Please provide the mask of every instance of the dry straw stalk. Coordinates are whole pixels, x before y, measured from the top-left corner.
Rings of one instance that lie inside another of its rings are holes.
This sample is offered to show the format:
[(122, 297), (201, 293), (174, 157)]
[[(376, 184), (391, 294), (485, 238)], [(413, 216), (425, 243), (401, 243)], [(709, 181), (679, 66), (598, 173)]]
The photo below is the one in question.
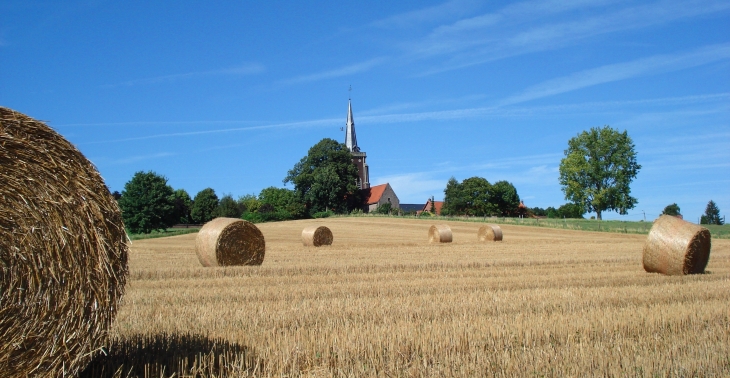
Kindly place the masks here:
[(265, 250), (265, 242), (263, 234), (253, 223), (241, 219), (231, 218), (216, 218), (204, 225), (200, 230), (196, 238), (196, 253), (201, 264), (206, 267), (219, 266), (250, 265), (260, 265), (264, 262)]
[(711, 236), (708, 229), (685, 221), (674, 216), (662, 215), (654, 222), (643, 248), (643, 267), (648, 272), (656, 272), (668, 275), (677, 275), (703, 273), (709, 259), (711, 246)]
[(479, 228), (477, 235), (480, 242), (491, 241), (503, 241), (503, 234), (501, 228), (497, 225), (491, 224), (487, 224), (489, 225), (484, 225)]
[(120, 211), (103, 180), (93, 165), (71, 144), (45, 124), (13, 110), (0, 107), (0, 333), (0, 372), (7, 377), (75, 376), (108, 341), (107, 332), (117, 312), (127, 277), (128, 246)]
[(304, 246), (311, 246), (318, 247), (324, 245), (331, 245), (333, 242), (333, 235), (330, 229), (324, 226), (309, 226), (304, 228), (302, 232), (302, 241)]
[(438, 225), (433, 225), (429, 228), (428, 237), (430, 243), (448, 243), (452, 242), (452, 232), (449, 226), (445, 224)]

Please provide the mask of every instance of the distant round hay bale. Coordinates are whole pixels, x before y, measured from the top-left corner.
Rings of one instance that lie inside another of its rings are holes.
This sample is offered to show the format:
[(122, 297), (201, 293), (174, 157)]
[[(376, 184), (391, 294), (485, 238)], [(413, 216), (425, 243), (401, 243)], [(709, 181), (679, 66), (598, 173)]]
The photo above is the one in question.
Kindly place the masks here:
[(206, 267), (219, 266), (252, 265), (260, 265), (264, 262), (265, 250), (265, 241), (262, 233), (253, 223), (237, 218), (221, 218), (212, 219), (201, 228), (196, 238), (196, 253), (201, 264)]
[(432, 225), (429, 229), (428, 235), (430, 243), (448, 243), (452, 242), (452, 232), (449, 226), (444, 224), (438, 225)]
[(0, 107), (0, 371), (3, 376), (21, 377), (40, 376), (76, 376), (108, 341), (108, 331), (117, 312), (127, 278), (128, 245), (120, 210), (95, 167), (70, 143), (44, 123), (7, 108)]
[(484, 225), (479, 228), (478, 233), (478, 239), (480, 242), (491, 241), (502, 241), (503, 235), (501, 228), (498, 225), (490, 224), (488, 225)]
[(643, 248), (643, 267), (648, 272), (656, 272), (668, 275), (677, 275), (703, 273), (709, 259), (711, 246), (711, 236), (708, 229), (688, 222), (673, 216), (662, 215), (654, 222)]
[(309, 226), (304, 228), (302, 232), (302, 241), (305, 246), (311, 246), (318, 247), (324, 245), (331, 245), (333, 241), (333, 235), (330, 229), (324, 226)]

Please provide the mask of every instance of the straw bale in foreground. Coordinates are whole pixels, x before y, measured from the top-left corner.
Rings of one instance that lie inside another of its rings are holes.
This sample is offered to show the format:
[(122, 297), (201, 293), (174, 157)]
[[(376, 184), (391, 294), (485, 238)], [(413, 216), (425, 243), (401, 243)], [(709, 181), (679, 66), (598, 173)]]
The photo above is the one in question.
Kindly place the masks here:
[(478, 233), (478, 239), (480, 242), (491, 241), (503, 241), (503, 234), (501, 228), (497, 225), (491, 224), (487, 224), (489, 225), (484, 225), (479, 228)]
[(430, 243), (448, 243), (452, 242), (452, 232), (449, 226), (444, 224), (438, 225), (432, 225), (429, 229), (428, 235)]
[(711, 236), (708, 229), (688, 222), (673, 216), (662, 215), (654, 222), (643, 248), (643, 267), (648, 272), (656, 272), (668, 275), (677, 275), (703, 273), (709, 259), (711, 246)]
[(0, 371), (4, 377), (35, 377), (74, 376), (87, 365), (103, 346), (108, 346), (108, 331), (117, 312), (127, 277), (127, 240), (119, 208), (95, 167), (70, 143), (44, 123), (7, 108), (0, 107), (0, 289)]
[(330, 229), (324, 226), (309, 226), (304, 228), (302, 232), (302, 241), (305, 246), (313, 246), (318, 247), (324, 245), (331, 245), (333, 241), (333, 235)]
[(265, 250), (265, 242), (263, 234), (253, 223), (238, 218), (225, 218), (221, 217), (212, 220), (204, 225), (200, 230), (196, 238), (196, 253), (201, 264), (206, 267), (219, 266), (250, 265), (260, 265), (264, 262)]

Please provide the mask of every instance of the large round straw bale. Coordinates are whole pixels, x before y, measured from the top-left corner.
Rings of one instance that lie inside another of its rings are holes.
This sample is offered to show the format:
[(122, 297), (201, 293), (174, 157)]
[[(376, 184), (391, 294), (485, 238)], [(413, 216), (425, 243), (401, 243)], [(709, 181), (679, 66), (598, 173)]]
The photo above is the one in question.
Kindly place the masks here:
[(120, 210), (97, 170), (74, 146), (45, 124), (10, 109), (0, 107), (0, 372), (6, 377), (76, 376), (108, 341), (108, 331), (117, 312), (127, 276), (128, 245)]
[(324, 226), (310, 226), (305, 228), (302, 232), (302, 241), (305, 246), (313, 246), (318, 247), (324, 245), (331, 245), (333, 241), (333, 235), (330, 229)]
[(428, 235), (430, 243), (448, 243), (452, 242), (452, 232), (449, 226), (444, 224), (438, 225), (432, 225), (429, 229)]
[(261, 265), (264, 259), (265, 251), (265, 241), (262, 233), (253, 223), (237, 218), (221, 218), (212, 219), (201, 228), (196, 238), (196, 253), (201, 264), (206, 267), (217, 266), (252, 265)]
[(708, 229), (688, 222), (673, 216), (662, 215), (654, 222), (643, 248), (643, 267), (648, 272), (656, 272), (668, 275), (677, 275), (703, 273), (709, 259), (711, 246), (711, 236)]
[(489, 225), (484, 225), (479, 228), (478, 233), (478, 240), (482, 242), (489, 241), (502, 241), (503, 235), (501, 228), (497, 225), (491, 224), (487, 224)]

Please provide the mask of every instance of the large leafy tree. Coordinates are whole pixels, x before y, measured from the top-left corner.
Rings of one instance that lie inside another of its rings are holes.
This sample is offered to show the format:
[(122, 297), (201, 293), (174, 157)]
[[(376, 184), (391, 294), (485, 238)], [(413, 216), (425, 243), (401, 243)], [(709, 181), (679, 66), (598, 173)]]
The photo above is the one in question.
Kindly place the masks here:
[(473, 177), (463, 180), (460, 184), (454, 177), (450, 178), (444, 191), (444, 205), (442, 209), (442, 214), (447, 215), (468, 215), (479, 216), (496, 215), (509, 216), (515, 214), (519, 205), (520, 200), (515, 187), (510, 183), (506, 181), (500, 181), (492, 185), (486, 179), (479, 177)]
[(216, 209), (214, 215), (219, 217), (240, 218), (243, 212), (243, 206), (236, 201), (229, 193), (220, 198)]
[(447, 182), (447, 186), (444, 192), (444, 206), (442, 209), (442, 214), (447, 215), (467, 215), (482, 216), (494, 214), (497, 208), (490, 202), (491, 186), (489, 182), (485, 179), (480, 177), (473, 177), (466, 179), (459, 183), (453, 177)]
[(151, 171), (147, 172), (140, 171), (135, 173), (131, 180), (125, 184), (119, 203), (126, 228), (132, 233), (149, 233), (154, 230), (163, 230), (174, 224), (173, 217), (174, 212), (173, 195), (173, 189), (168, 185), (165, 177)]
[(626, 131), (620, 132), (608, 126), (600, 128), (592, 128), (588, 131), (584, 131), (568, 141), (568, 149), (564, 150), (565, 156), (559, 165), (560, 183), (566, 199), (574, 203), (581, 204), (587, 212), (596, 212), (598, 219), (602, 219), (602, 211), (616, 211), (620, 214), (626, 214), (628, 210), (634, 208), (638, 200), (630, 195), (630, 183), (636, 176), (641, 167), (636, 161), (635, 146)]
[(194, 221), (201, 224), (205, 223), (211, 220), (216, 216), (216, 212), (218, 205), (218, 197), (212, 188), (206, 188), (197, 193), (193, 200), (193, 204), (191, 210), (191, 215)]
[(705, 214), (701, 216), (701, 224), (707, 224), (724, 225), (724, 219), (720, 217), (720, 210), (714, 201), (710, 200), (706, 207)]
[(441, 212), (442, 215), (459, 215), (466, 206), (462, 193), (461, 184), (452, 176), (447, 182), (446, 188), (444, 190), (444, 201)]
[(520, 198), (514, 185), (506, 181), (498, 181), (491, 186), (491, 192), (489, 197), (489, 201), (497, 215), (510, 216), (516, 214), (517, 211), (520, 204)]
[(570, 203), (566, 203), (557, 209), (557, 217), (562, 218), (582, 218), (585, 213), (585, 210), (583, 206), (579, 204)]
[(361, 206), (362, 199), (361, 194), (356, 185), (358, 177), (358, 170), (352, 162), (352, 156), (346, 146), (332, 139), (325, 138), (309, 149), (307, 156), (303, 157), (288, 173), (283, 183), (292, 183), (297, 194), (302, 200), (311, 214), (328, 210), (343, 213)]
[(172, 214), (174, 224), (179, 223), (186, 224), (193, 223), (191, 215), (192, 200), (189, 194), (183, 189), (178, 189), (173, 192), (172, 200), (174, 209), (173, 216)]
[(276, 211), (284, 211), (290, 214), (292, 218), (303, 218), (306, 214), (306, 207), (295, 191), (284, 188), (268, 187), (261, 191), (258, 198), (261, 203), (272, 205)]

